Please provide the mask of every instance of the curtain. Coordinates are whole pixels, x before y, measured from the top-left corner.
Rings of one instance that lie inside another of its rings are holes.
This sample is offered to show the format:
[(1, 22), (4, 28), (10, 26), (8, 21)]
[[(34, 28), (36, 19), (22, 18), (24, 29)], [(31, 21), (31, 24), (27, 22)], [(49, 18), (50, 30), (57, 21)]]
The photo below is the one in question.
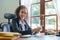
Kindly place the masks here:
[(59, 21), (60, 20), (59, 16), (60, 18), (60, 0), (53, 0), (56, 11), (56, 12), (58, 16)]

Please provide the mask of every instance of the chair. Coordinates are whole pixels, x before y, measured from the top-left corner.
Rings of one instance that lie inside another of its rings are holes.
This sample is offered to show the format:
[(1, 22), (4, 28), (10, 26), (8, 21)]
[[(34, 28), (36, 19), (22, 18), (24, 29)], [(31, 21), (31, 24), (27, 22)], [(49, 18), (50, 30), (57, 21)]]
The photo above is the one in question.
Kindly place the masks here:
[(8, 19), (8, 23), (7, 24), (3, 24), (2, 27), (2, 31), (5, 32), (10, 32), (10, 25), (11, 27), (10, 19), (16, 18), (15, 17), (15, 15), (10, 13), (5, 13), (4, 16), (5, 19)]
[(2, 25), (1, 27), (2, 23), (0, 21), (0, 33), (2, 30)]

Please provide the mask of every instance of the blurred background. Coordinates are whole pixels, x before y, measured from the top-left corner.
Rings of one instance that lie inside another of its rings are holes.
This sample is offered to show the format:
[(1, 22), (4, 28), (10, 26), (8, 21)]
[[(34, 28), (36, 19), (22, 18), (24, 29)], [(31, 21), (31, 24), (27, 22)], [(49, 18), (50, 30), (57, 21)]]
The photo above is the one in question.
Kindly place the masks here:
[(16, 9), (19, 5), (25, 5), (27, 7), (28, 11), (28, 16), (27, 20), (29, 25), (33, 28), (35, 28), (37, 26), (42, 26), (42, 32), (47, 32), (45, 31), (51, 29), (55, 31), (55, 32), (60, 31), (60, 0), (43, 0), (45, 1), (39, 0), (0, 0), (0, 23), (7, 23), (7, 19), (4, 18), (4, 14), (6, 13), (10, 13), (14, 14)]

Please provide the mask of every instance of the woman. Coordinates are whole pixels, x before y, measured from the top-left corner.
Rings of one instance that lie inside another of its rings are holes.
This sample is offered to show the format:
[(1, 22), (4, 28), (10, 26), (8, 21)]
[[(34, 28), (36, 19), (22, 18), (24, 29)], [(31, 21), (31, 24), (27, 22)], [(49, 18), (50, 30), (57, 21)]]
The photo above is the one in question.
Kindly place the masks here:
[(24, 6), (22, 5), (18, 7), (15, 12), (16, 14), (16, 19), (15, 17), (12, 21), (12, 26), (10, 31), (13, 32), (17, 32), (22, 34), (23, 35), (31, 34), (39, 31), (41, 29), (39, 28), (31, 29), (27, 23), (25, 19), (27, 16), (27, 8)]

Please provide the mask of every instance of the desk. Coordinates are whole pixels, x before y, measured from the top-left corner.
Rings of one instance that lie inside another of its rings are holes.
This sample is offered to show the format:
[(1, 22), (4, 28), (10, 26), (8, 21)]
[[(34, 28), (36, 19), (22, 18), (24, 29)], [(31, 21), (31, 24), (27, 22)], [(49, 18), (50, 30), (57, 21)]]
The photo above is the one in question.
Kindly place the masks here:
[(33, 36), (29, 38), (20, 38), (16, 40), (60, 40), (60, 37), (55, 36), (51, 35), (42, 35), (44, 36), (36, 37)]

